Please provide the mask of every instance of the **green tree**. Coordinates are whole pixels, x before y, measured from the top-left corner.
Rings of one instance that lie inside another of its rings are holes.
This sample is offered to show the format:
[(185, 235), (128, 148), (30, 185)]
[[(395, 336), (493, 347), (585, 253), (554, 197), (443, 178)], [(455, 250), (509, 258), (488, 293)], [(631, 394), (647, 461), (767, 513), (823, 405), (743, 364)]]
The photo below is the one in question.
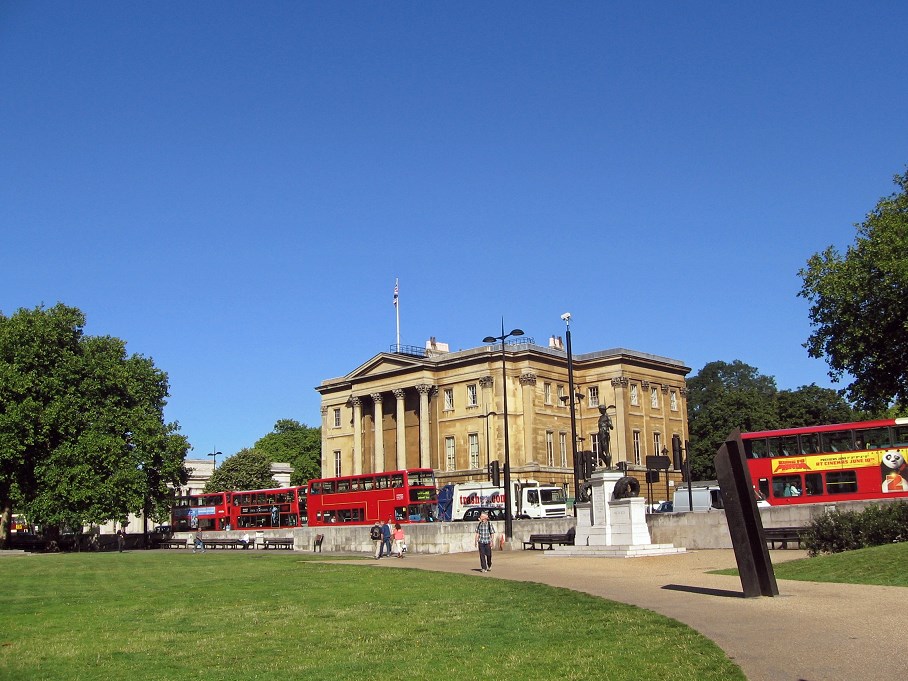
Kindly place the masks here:
[(744, 431), (757, 430), (779, 427), (779, 420), (776, 402), (777, 389), (774, 378), (760, 374), (757, 369), (738, 360), (731, 363), (717, 361), (706, 364), (697, 375), (688, 380), (688, 423), (691, 445), (690, 460), (691, 478), (696, 479), (715, 479), (713, 459), (718, 448), (732, 430), (737, 429)]
[(273, 430), (255, 443), (254, 450), (266, 453), (273, 462), (289, 462), (292, 466), (291, 484), (295, 486), (305, 484), (309, 479), (321, 477), (321, 428), (309, 427), (291, 419), (281, 419), (276, 422)]
[(269, 455), (254, 449), (244, 448), (232, 456), (227, 458), (214, 472), (206, 484), (204, 491), (208, 492), (267, 489), (278, 487), (277, 481), (272, 477), (271, 468), (272, 459)]
[(884, 411), (894, 402), (903, 407), (908, 406), (908, 254), (908, 172), (893, 179), (900, 190), (880, 200), (875, 208), (857, 228), (856, 240), (843, 256), (832, 246), (810, 258), (805, 269), (798, 272), (804, 283), (798, 295), (811, 303), (809, 315), (813, 331), (805, 345), (811, 357), (826, 358), (832, 379), (838, 382), (847, 372), (853, 379), (846, 389), (849, 400), (865, 410)]
[(84, 336), (85, 317), (80, 310), (59, 304), (51, 308), (21, 309), (8, 318), (0, 313), (0, 504), (4, 521), (0, 533), (0, 541), (6, 542), (9, 518), (14, 504), (26, 512), (31, 521), (45, 525), (101, 523), (145, 510), (151, 515), (171, 502), (170, 485), (181, 485), (187, 480), (183, 461), (189, 447), (177, 424), (166, 424), (162, 414), (169, 388), (166, 374), (155, 368), (151, 360), (137, 355), (127, 356), (124, 342), (117, 338)]
[(779, 391), (777, 400), (780, 427), (795, 427), (841, 423), (845, 423), (860, 419), (861, 415), (855, 411), (838, 391), (812, 384), (793, 390)]

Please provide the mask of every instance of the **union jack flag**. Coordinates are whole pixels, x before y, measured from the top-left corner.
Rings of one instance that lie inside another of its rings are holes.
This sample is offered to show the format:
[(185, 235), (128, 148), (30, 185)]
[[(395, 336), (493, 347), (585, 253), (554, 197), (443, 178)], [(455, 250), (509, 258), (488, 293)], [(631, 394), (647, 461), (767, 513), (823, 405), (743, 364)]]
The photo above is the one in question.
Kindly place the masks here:
[(395, 283), (393, 297), (393, 303), (396, 308), (398, 306), (399, 288), (399, 284), (397, 279), (396, 278)]

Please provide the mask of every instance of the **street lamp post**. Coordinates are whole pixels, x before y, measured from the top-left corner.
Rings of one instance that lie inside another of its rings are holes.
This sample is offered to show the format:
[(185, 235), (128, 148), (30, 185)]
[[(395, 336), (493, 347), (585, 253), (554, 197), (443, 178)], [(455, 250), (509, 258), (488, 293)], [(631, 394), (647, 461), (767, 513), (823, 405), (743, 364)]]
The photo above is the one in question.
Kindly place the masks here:
[(505, 338), (524, 335), (524, 331), (520, 329), (514, 329), (505, 335), (502, 319), (501, 336), (488, 336), (483, 339), (483, 343), (494, 343), (500, 340), (501, 348), (502, 372), (502, 399), (504, 426), (504, 470), (505, 500), (505, 534), (508, 541), (513, 537), (513, 519), (511, 505), (510, 472), (508, 414), (506, 376)]
[(489, 417), (493, 416), (498, 414), (494, 411), (490, 411), (483, 415), (478, 415), (477, 418), (485, 419), (486, 433), (486, 439), (487, 461), (487, 471), (489, 465), (491, 461), (490, 450), (489, 421)]
[(570, 402), (570, 411), (572, 442), (572, 448), (574, 475), (574, 515), (577, 516), (577, 511), (576, 504), (580, 497), (579, 480), (579, 468), (577, 444), (576, 418), (574, 405), (575, 395), (575, 390), (573, 376), (573, 370), (571, 336), (570, 325), (571, 313), (567, 312), (560, 316), (566, 322), (566, 335), (568, 371)]

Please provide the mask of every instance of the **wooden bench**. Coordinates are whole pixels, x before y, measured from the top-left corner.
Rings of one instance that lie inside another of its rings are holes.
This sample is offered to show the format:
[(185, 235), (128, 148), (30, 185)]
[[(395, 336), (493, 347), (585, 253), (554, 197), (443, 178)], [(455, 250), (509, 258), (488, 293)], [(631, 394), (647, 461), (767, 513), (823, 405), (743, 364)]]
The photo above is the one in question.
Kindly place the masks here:
[(567, 533), (561, 534), (531, 534), (528, 540), (523, 542), (523, 549), (537, 550), (537, 544), (540, 550), (553, 549), (553, 545), (574, 545), (576, 530), (572, 527)]
[(793, 543), (796, 548), (800, 548), (803, 543), (803, 537), (807, 530), (807, 527), (775, 527), (771, 528), (764, 528), (764, 534), (766, 542), (773, 550), (778, 542), (782, 549), (787, 549), (789, 542)]
[(162, 540), (158, 542), (158, 548), (167, 549), (173, 549), (186, 548), (189, 540), (185, 539), (178, 539)]
[(294, 546), (294, 539), (292, 538), (266, 538), (262, 540), (262, 548), (267, 549), (271, 548), (276, 549), (283, 549), (292, 550)]
[(244, 543), (237, 539), (203, 539), (202, 542), (205, 549), (228, 548), (235, 549), (244, 547)]

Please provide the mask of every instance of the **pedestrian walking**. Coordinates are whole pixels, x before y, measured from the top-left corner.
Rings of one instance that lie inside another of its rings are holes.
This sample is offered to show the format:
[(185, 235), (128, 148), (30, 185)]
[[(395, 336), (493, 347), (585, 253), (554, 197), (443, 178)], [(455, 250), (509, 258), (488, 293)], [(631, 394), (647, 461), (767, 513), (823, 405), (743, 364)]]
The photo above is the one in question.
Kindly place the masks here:
[(382, 526), (382, 551), (384, 555), (390, 557), (391, 553), (392, 532), (391, 529), (391, 520), (389, 520), (384, 522)]
[(118, 552), (123, 552), (124, 547), (125, 543), (125, 532), (121, 529), (116, 532), (116, 537)]
[(481, 513), (474, 535), (474, 542), (479, 551), (480, 563), (480, 568), (482, 572), (487, 572), (491, 570), (492, 560), (492, 543), (495, 532), (494, 526), (490, 523), (488, 513)]
[(397, 555), (398, 558), (403, 558), (403, 549), (405, 542), (405, 534), (400, 523), (396, 523), (393, 534), (394, 544), (394, 551)]
[(376, 560), (382, 558), (383, 541), (381, 524), (376, 519), (376, 521), (370, 530), (370, 538), (373, 542), (374, 556)]

